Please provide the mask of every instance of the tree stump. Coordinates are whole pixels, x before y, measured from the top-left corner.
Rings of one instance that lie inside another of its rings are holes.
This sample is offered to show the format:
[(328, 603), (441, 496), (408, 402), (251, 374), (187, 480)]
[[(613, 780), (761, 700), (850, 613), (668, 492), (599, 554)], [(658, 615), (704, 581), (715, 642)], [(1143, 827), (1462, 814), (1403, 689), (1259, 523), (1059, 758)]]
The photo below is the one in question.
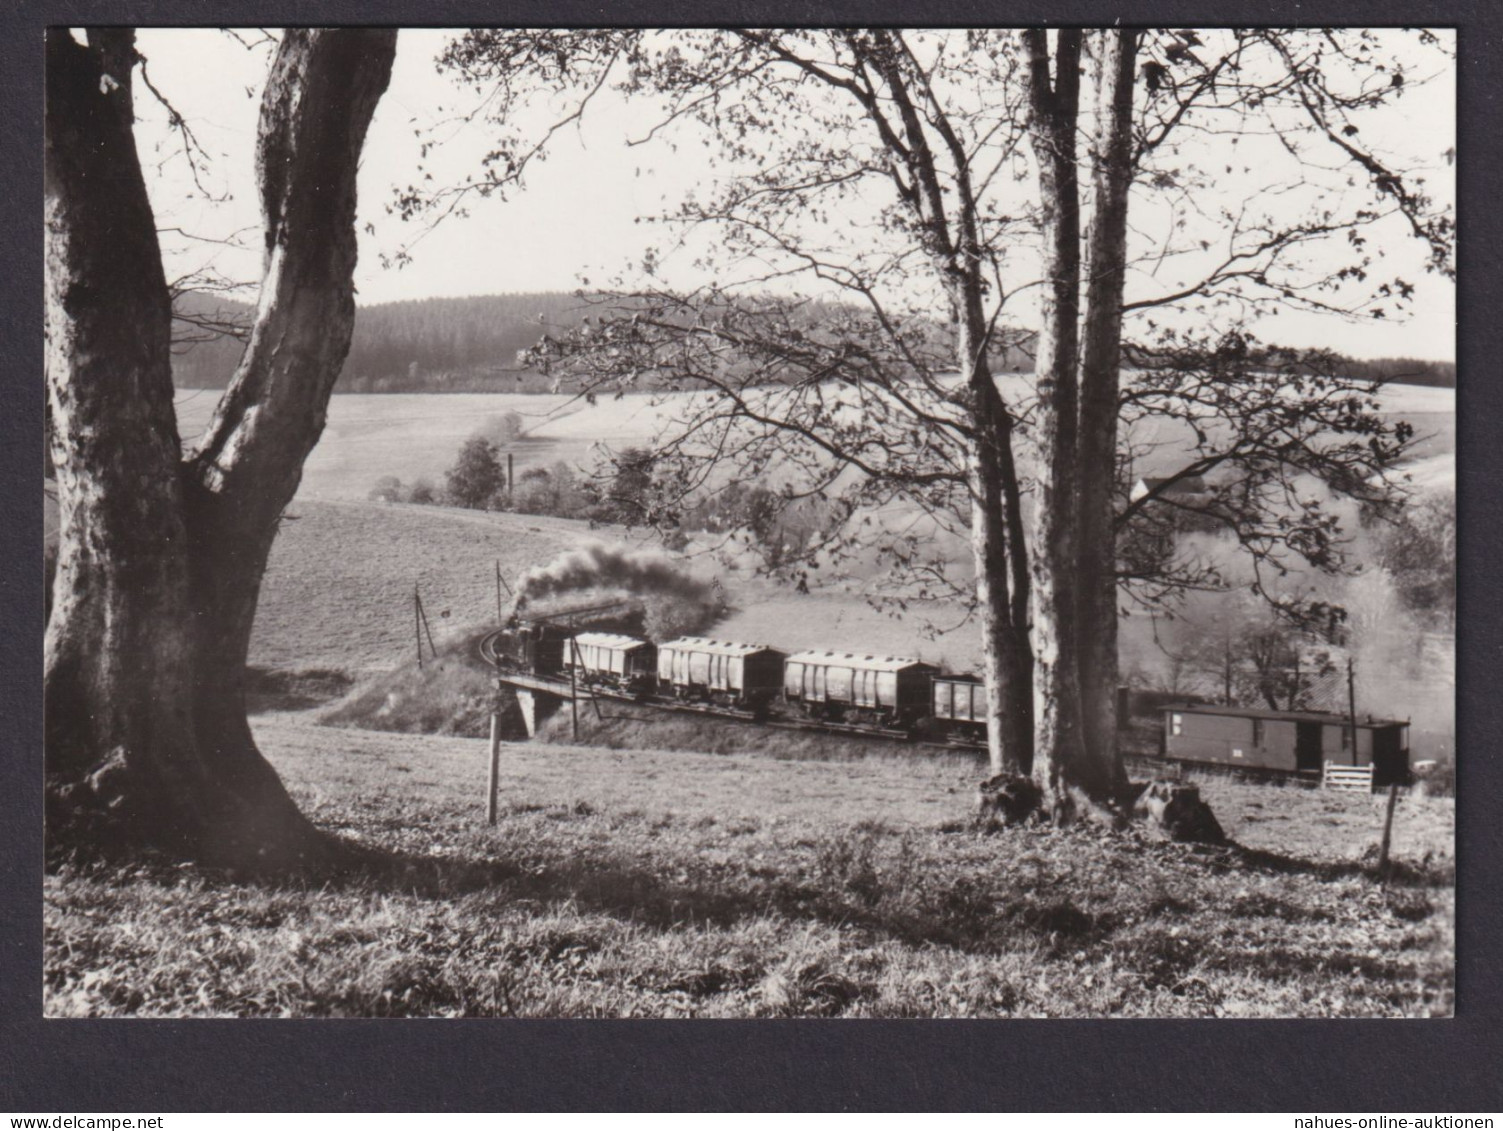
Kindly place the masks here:
[(994, 824), (1006, 827), (1022, 824), (1041, 811), (1043, 796), (1042, 790), (1031, 778), (1021, 775), (1004, 773), (989, 778), (979, 784), (977, 790), (977, 822), (985, 824)]
[(1209, 805), (1201, 799), (1198, 787), (1168, 780), (1156, 780), (1147, 783), (1138, 795), (1133, 807), (1133, 815), (1145, 822), (1172, 841), (1213, 844), (1226, 844), (1226, 836)]

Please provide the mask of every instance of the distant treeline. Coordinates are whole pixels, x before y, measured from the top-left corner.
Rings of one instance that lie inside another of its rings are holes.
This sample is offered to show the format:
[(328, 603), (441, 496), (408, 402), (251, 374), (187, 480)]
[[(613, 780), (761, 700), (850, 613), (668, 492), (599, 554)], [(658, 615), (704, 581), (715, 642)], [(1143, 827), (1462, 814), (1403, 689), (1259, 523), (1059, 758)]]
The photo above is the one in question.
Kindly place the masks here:
[[(364, 306), (358, 310), (351, 349), (336, 389), (345, 392), (546, 392), (552, 387), (550, 377), (518, 367), (518, 353), (537, 344), (545, 332), (557, 336), (592, 314), (588, 302), (564, 291), (534, 293), (415, 300)], [(239, 358), (243, 343), (224, 328), (249, 326), (255, 312), (251, 305), (201, 293), (179, 295), (174, 376), (179, 387), (223, 388)], [(1351, 376), (1419, 385), (1455, 387), (1455, 363), (1399, 358), (1349, 361)], [(1009, 345), (991, 360), (997, 371), (1026, 371), (1032, 366), (1025, 337), (1019, 345)], [(818, 320), (820, 305), (810, 304), (810, 319)]]
[[(548, 381), (538, 374), (518, 368), (517, 354), (537, 344), (543, 333), (575, 326), (590, 310), (579, 298), (561, 291), (393, 302), (358, 309), (352, 345), (336, 389), (346, 392), (545, 391)], [(203, 334), (185, 320), (178, 336), (192, 339), (179, 345), (173, 365), (178, 386), (216, 388), (224, 386), (240, 356), (241, 343), (231, 336)], [(248, 325), (255, 311), (249, 305), (194, 293), (180, 298), (176, 308), (192, 319), (208, 318)]]
[(1438, 361), (1408, 358), (1380, 358), (1366, 360), (1348, 359), (1347, 370), (1349, 375), (1357, 378), (1410, 385), (1455, 388), (1456, 384), (1456, 364), (1450, 361)]

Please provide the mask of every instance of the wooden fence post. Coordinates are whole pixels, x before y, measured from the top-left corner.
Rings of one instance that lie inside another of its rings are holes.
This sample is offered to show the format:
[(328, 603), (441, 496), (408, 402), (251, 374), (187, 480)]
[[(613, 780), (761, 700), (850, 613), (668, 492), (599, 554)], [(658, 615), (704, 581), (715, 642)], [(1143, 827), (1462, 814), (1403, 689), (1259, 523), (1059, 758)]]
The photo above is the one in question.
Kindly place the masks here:
[(493, 710), (490, 721), (489, 768), (487, 783), (487, 824), (496, 825), (498, 813), (499, 765), (501, 718), (499, 708)]
[(1349, 711), (1351, 751), (1351, 765), (1357, 765), (1359, 760), (1358, 749), (1358, 732), (1353, 661), (1349, 654), (1347, 662), (1348, 703)]
[(1386, 881), (1389, 868), (1389, 857), (1391, 841), (1391, 830), (1396, 803), (1398, 784), (1394, 781), (1389, 787), (1383, 831), (1380, 845), (1378, 862), (1377, 866), (1379, 878)]
[[(432, 657), (437, 661), (437, 651), (433, 639), (430, 626), (418, 592), (415, 587), (415, 599), (422, 628), (426, 633)], [(420, 667), (421, 665), (421, 639), (419, 643)]]

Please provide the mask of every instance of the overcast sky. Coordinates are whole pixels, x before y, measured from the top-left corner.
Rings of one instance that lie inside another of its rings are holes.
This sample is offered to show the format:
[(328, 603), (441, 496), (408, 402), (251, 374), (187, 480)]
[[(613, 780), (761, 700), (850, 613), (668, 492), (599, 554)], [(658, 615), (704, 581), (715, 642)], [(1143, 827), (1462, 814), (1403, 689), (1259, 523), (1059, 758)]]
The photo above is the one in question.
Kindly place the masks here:
[[(370, 130), (360, 175), (361, 219), (375, 230), (362, 233), (357, 285), (361, 303), (441, 296), (574, 289), (585, 277), (599, 283), (665, 240), (664, 228), (645, 220), (667, 211), (707, 173), (693, 149), (674, 155), (658, 144), (629, 148), (623, 140), (645, 130), (644, 110), (611, 97), (600, 99), (580, 125), (555, 138), (547, 162), (534, 167), (524, 188), (504, 200), (476, 201), (468, 217), (443, 224), (412, 246), (412, 262), (401, 270), (383, 267), (380, 258), (411, 242), (420, 231), (387, 213), (394, 189), (418, 179), (420, 135), (444, 140), (427, 166), (436, 178), (457, 180), (475, 167), (489, 140), (482, 125), (449, 124), (458, 110), (472, 107), (476, 97), (435, 72), (434, 57), (453, 32), (409, 29), (401, 33), (393, 77)], [(138, 91), (138, 139), (160, 226), (218, 239), (243, 229), (252, 248), (258, 223), (252, 164), (259, 93), (270, 57), (269, 47), (249, 49), (228, 34), (208, 29), (141, 31), (139, 41), (152, 81), (186, 117), (212, 159), (196, 186), (160, 108), (145, 89)], [(1393, 355), (1454, 359), (1455, 309), (1453, 285), (1423, 271), (1423, 255), (1411, 240), (1386, 240), (1382, 276), (1401, 275), (1420, 286), (1408, 320), (1350, 322), (1287, 313), (1256, 327), (1263, 339), (1299, 346), (1327, 345), (1358, 357)], [(1428, 164), (1429, 189), (1440, 201), (1454, 199), (1453, 170), (1439, 155), (1455, 145), (1454, 76), (1443, 73), (1437, 80), (1413, 89), (1383, 120), (1384, 137), (1405, 143)], [(170, 276), (208, 265), (235, 279), (255, 279), (257, 254), (163, 233)], [(685, 257), (677, 279), (671, 261), (666, 276), (679, 285), (696, 283)], [(1225, 202), (1235, 203), (1240, 186), (1233, 177)]]

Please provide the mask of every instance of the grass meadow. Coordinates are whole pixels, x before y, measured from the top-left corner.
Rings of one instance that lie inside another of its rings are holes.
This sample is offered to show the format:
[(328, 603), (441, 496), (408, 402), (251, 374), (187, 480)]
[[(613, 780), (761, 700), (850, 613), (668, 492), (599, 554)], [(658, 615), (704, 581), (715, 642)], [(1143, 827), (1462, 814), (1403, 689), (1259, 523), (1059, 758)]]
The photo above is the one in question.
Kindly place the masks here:
[(1395, 819), (1396, 877), (1379, 885), (1360, 859), (1380, 834), (1380, 799), (1210, 781), (1202, 787), (1239, 847), (1210, 849), (1164, 844), (1135, 829), (1110, 834), (1039, 827), (984, 834), (967, 821), (975, 767), (952, 757), (789, 762), (763, 757), (509, 743), (502, 751), (499, 823), (484, 823), (485, 741), (317, 728), (296, 715), (259, 718), (256, 736), (307, 812), (323, 827), (371, 852), (368, 868), (315, 880), (265, 883), (159, 863), (57, 868), (46, 878), (46, 1008), (50, 1016), (511, 1016), (600, 1017), (1430, 1016), (1452, 1012), (1453, 882), (1451, 799), (1404, 796)]
[[(615, 703), (597, 720), (582, 705), (580, 746), (563, 712), (540, 741), (503, 747), (499, 823), (483, 822), (487, 743), (471, 737), (485, 726), (488, 681), (469, 659), (475, 633), (495, 621), (495, 563), (508, 580), (597, 534), (572, 521), (368, 502), (365, 495), (380, 475), (437, 477), (476, 425), (512, 407), (539, 417), (529, 442), (540, 463), (587, 454), (597, 440), (632, 443), (650, 416), (639, 403), (603, 403), (600, 413), (542, 398), (457, 395), (334, 397), (328, 430), (281, 529), (261, 595), (249, 687), (257, 740), (312, 819), (362, 853), (361, 866), (310, 878), (260, 881), (151, 859), (128, 864), (54, 862), (45, 878), (45, 1009), (50, 1016), (536, 1016), (599, 1017), (1432, 1016), (1453, 1010), (1454, 801), (1406, 793), (1396, 810), (1394, 875), (1380, 884), (1370, 868), (1383, 817), (1381, 799), (1208, 780), (1201, 785), (1234, 845), (1213, 850), (1162, 843), (1138, 828), (1109, 833), (1037, 827), (987, 834), (970, 821), (979, 766), (970, 755), (685, 719), (647, 720)], [(857, 589), (819, 582), (808, 597), (745, 575), (726, 580), (733, 611), (714, 633), (793, 648), (830, 645), (972, 666), (968, 629), (931, 639), (870, 607)], [(418, 586), (443, 658), (414, 670), (413, 586)], [(213, 404), (208, 393), (183, 397), (185, 435)], [(1442, 411), (1428, 389), (1406, 411)]]

